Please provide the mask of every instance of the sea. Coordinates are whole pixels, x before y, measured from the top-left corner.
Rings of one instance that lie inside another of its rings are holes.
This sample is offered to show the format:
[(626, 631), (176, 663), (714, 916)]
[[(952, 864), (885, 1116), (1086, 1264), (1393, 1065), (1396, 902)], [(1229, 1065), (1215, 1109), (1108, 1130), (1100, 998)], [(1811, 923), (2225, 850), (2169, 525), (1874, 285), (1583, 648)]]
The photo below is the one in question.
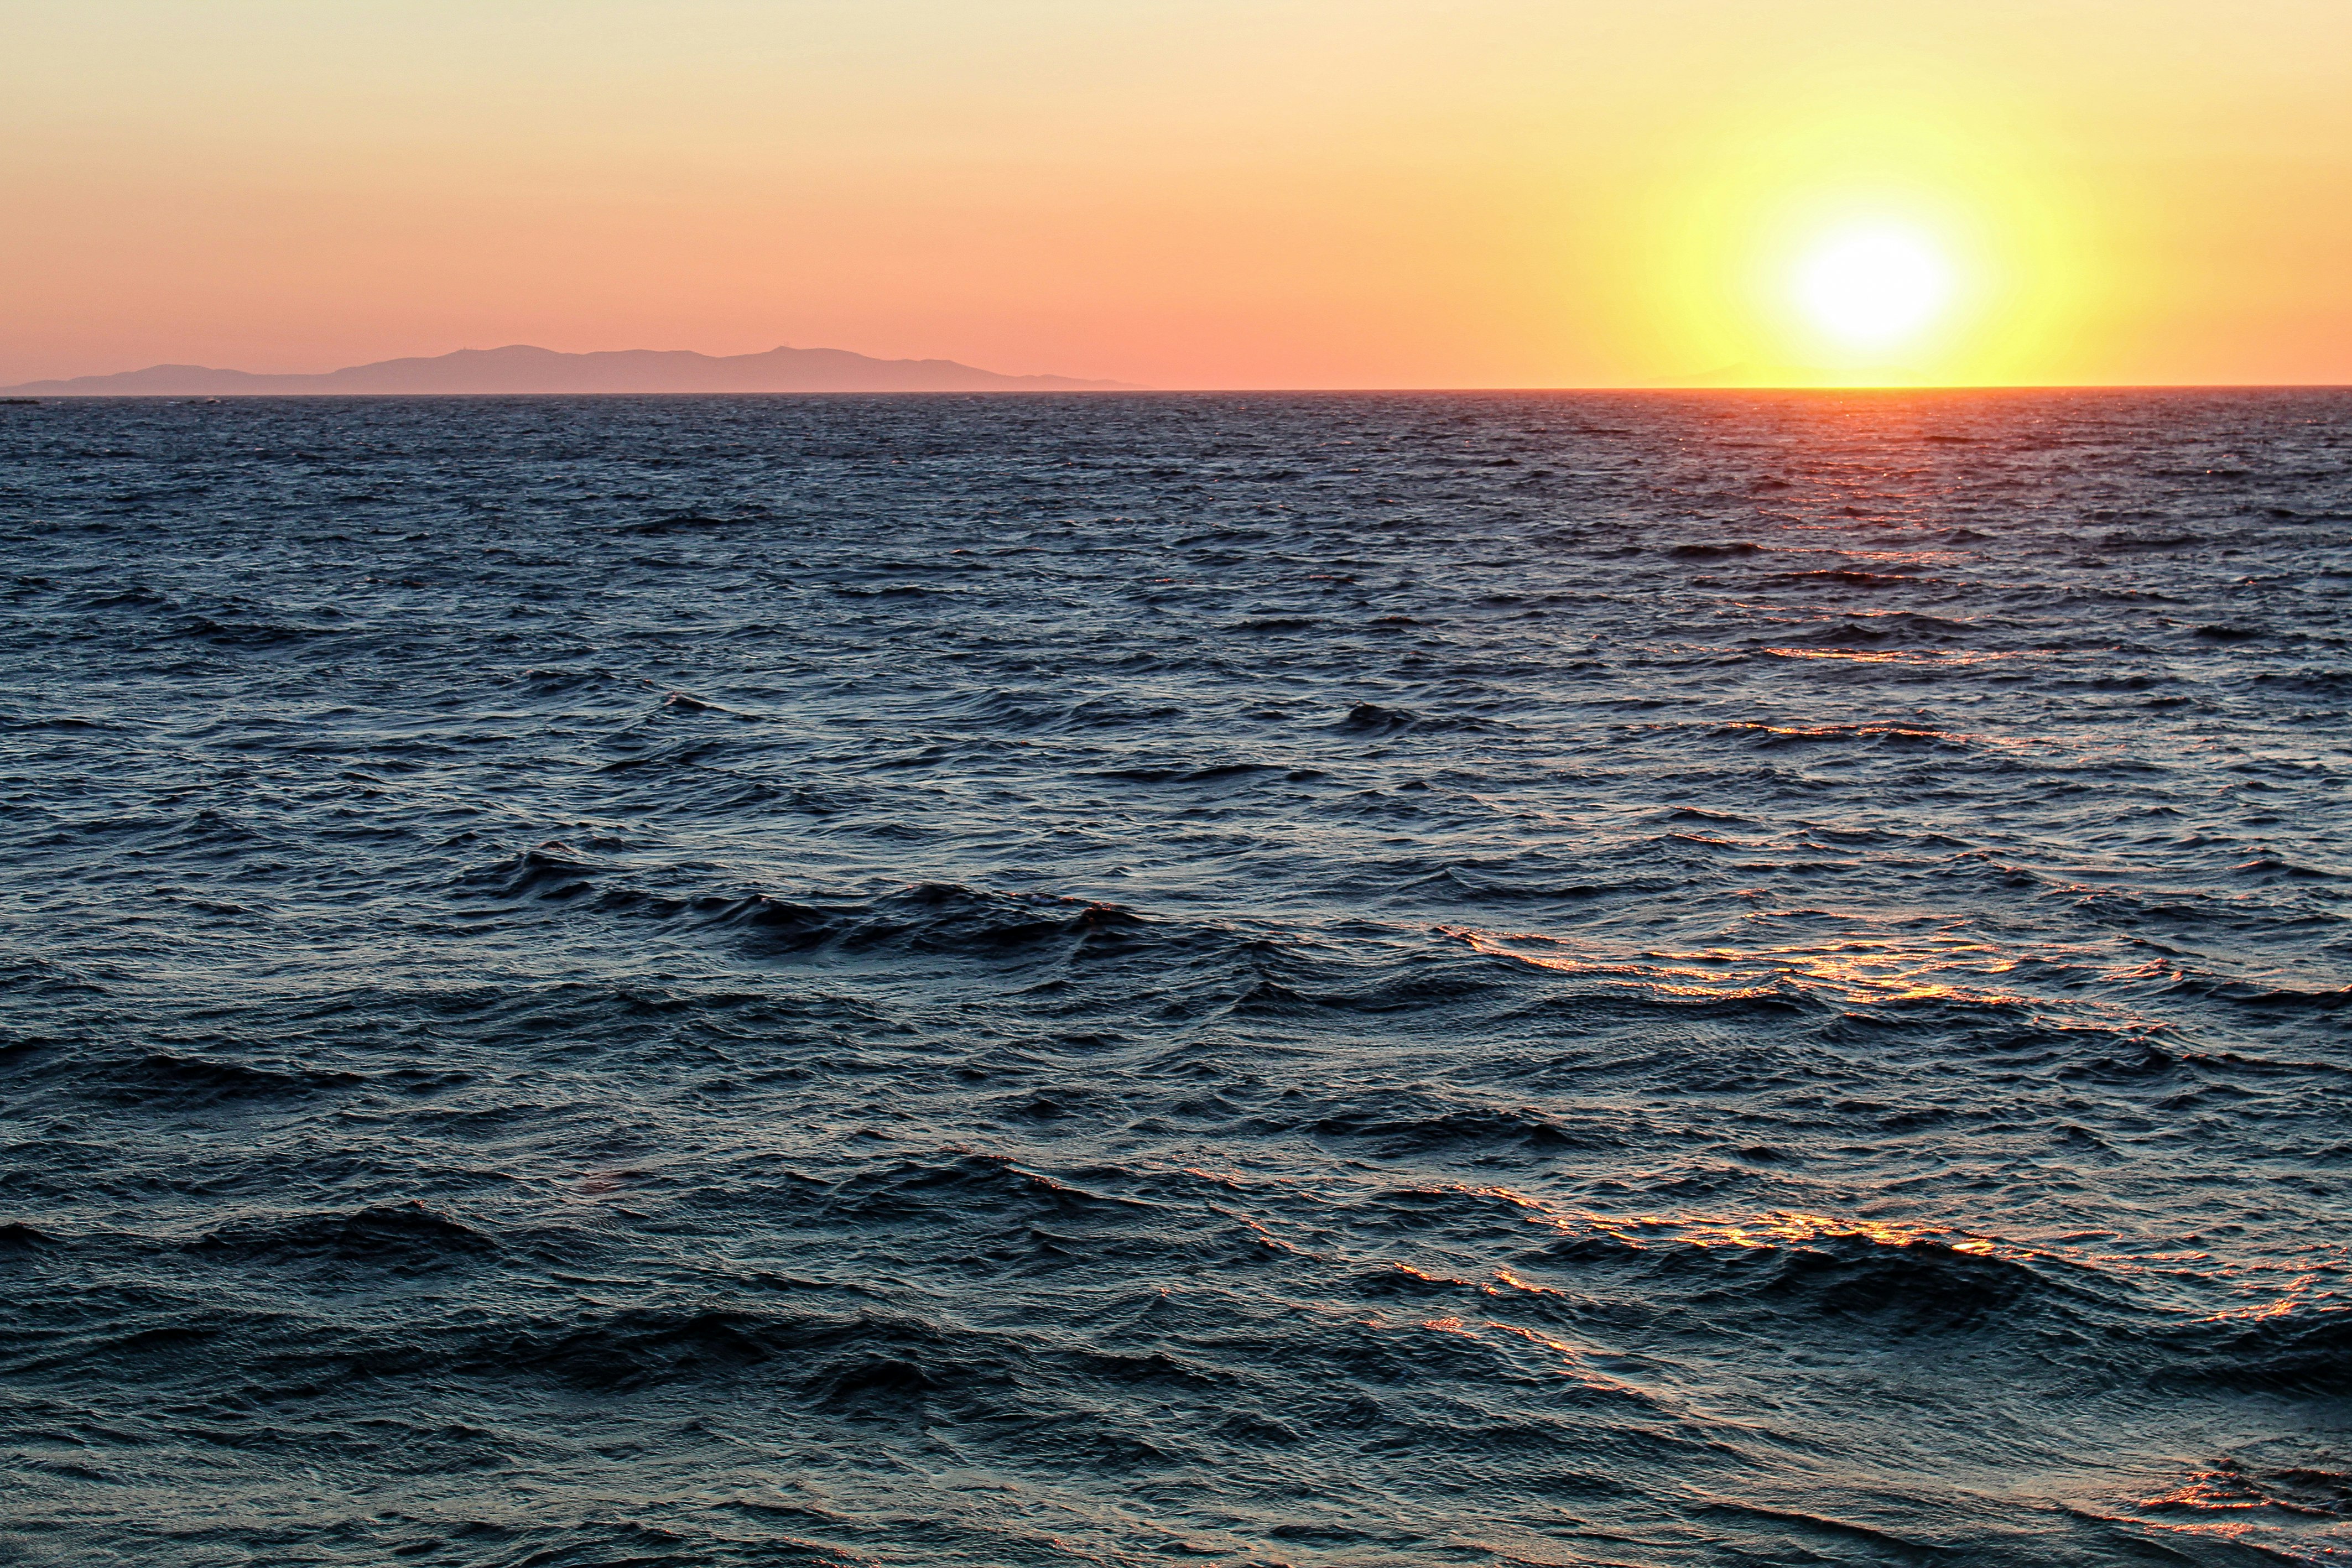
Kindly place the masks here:
[(2334, 1564), (2352, 1556), (2352, 391), (2183, 391), (66, 400), (0, 407), (0, 1551), (8, 1564), (948, 1568)]

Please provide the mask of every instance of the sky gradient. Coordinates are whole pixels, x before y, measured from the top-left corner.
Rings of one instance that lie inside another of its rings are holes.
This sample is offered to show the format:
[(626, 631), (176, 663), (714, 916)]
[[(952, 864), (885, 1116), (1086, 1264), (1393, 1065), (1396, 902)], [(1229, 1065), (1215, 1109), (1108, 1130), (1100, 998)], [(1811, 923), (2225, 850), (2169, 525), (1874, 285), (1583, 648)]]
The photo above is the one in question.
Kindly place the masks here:
[[(565, 350), (681, 347), (726, 355), (793, 344), (1181, 387), (1777, 384), (1861, 381), (1999, 383), (2352, 382), (2352, 7), (2338, 0), (1976, 0), (1967, 6), (1853, 0), (503, 0), (495, 5), (430, 0), (0, 0), (1, 383), (180, 361), (279, 372), (523, 341)], [(1790, 279), (1825, 235), (1890, 223), (1934, 248), (1952, 284), (1929, 329), (1862, 354), (1805, 319)]]

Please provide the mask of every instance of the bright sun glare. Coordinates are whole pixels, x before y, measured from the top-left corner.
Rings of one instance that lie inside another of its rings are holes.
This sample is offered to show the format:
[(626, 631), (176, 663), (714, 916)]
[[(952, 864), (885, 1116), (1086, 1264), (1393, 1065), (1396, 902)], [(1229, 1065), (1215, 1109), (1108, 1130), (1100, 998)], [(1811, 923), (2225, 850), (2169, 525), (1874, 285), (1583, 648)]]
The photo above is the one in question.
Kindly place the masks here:
[(1827, 236), (1802, 257), (1795, 270), (1795, 294), (1799, 305), (1816, 326), (1842, 344), (1855, 350), (1895, 348), (1917, 336), (1941, 315), (1953, 292), (1952, 271), (1944, 257), (1921, 235), (1901, 227), (1874, 227), (1845, 230)]

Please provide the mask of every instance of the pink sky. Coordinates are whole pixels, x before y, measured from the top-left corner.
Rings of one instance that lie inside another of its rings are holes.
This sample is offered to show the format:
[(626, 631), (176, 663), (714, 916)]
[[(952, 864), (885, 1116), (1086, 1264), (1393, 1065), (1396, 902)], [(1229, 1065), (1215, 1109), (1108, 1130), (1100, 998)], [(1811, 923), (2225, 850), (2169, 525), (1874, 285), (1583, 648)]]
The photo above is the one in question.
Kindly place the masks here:
[(0, 251), (0, 382), (177, 361), (291, 371), (505, 343), (743, 352), (787, 343), (1176, 386), (1573, 385), (1802, 379), (1819, 367), (1772, 298), (1772, 248), (1843, 213), (1915, 213), (1949, 239), (1976, 303), (1898, 369), (1922, 379), (2034, 382), (2352, 382), (2352, 8), (2336, 0), (1982, 0), (1967, 7), (1848, 0), (515, 0), (507, 4), (0, 0), (11, 45), (0, 57), (0, 172), (12, 242)]

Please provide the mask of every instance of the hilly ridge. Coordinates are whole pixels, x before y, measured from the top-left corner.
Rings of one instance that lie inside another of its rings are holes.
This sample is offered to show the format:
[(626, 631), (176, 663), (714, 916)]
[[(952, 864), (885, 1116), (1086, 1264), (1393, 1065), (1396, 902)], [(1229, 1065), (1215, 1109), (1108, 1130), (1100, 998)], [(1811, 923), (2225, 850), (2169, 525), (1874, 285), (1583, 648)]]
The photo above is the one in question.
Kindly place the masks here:
[(570, 354), (522, 344), (489, 350), (462, 350), (435, 357), (394, 359), (315, 374), (265, 374), (191, 365), (154, 365), (139, 371), (21, 383), (0, 392), (66, 396), (348, 394), (352, 395), (594, 393), (984, 392), (1133, 390), (1127, 383), (1046, 375), (1008, 375), (943, 360), (881, 360), (841, 350), (779, 348), (761, 353), (715, 357), (689, 350), (625, 350)]

